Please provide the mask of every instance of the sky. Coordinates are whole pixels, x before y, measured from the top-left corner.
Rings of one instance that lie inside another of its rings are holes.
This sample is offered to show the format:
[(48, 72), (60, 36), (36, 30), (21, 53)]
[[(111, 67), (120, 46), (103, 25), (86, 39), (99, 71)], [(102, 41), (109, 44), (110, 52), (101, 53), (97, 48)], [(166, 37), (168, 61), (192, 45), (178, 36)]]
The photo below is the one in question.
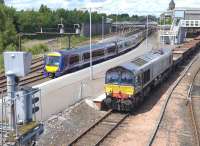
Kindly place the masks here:
[[(49, 8), (54, 9), (61, 8), (68, 9), (72, 9), (76, 8), (78, 9), (89, 8), (91, 7), (93, 11), (98, 11), (99, 13), (103, 12), (109, 14), (116, 14), (127, 13), (130, 15), (136, 14), (143, 15), (149, 14), (158, 15), (162, 12), (166, 10), (170, 1), (171, 0), (5, 0), (6, 5), (11, 6), (17, 9), (17, 10), (26, 9), (35, 9), (37, 10), (40, 6), (42, 4), (47, 5)], [(200, 9), (200, 0), (174, 0), (176, 4), (176, 7), (193, 7), (197, 8), (198, 6)]]

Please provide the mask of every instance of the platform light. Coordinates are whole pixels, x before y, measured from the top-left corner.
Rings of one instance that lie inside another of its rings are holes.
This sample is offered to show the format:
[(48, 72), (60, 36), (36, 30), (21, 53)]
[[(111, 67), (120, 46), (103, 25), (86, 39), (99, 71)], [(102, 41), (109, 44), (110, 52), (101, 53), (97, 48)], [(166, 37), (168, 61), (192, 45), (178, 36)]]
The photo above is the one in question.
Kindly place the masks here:
[(92, 11), (91, 13), (92, 9), (93, 9), (97, 10), (103, 8), (101, 7), (97, 7), (93, 8), (92, 7), (88, 8), (81, 8), (81, 10), (89, 10), (90, 24), (90, 80), (93, 80), (93, 70), (92, 55), (92, 17), (91, 15)]

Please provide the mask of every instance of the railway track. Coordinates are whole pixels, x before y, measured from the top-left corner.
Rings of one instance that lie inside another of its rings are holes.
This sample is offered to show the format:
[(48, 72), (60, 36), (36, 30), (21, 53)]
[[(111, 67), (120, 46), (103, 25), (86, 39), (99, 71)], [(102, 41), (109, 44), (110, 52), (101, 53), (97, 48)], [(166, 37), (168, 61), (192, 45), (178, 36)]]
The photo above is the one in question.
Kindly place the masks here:
[(199, 112), (198, 113), (200, 104), (198, 104), (200, 100), (200, 95), (197, 96), (193, 95), (193, 90), (195, 85), (195, 81), (198, 81), (199, 79), (198, 75), (200, 72), (200, 67), (197, 72), (195, 74), (190, 87), (189, 90), (187, 99), (188, 99), (190, 113), (193, 127), (194, 131), (195, 138), (196, 144), (198, 146), (200, 146), (200, 127), (199, 127), (200, 125)]
[[(38, 57), (32, 60), (31, 70), (29, 74), (25, 77), (19, 79), (19, 85), (21, 86), (33, 83), (40, 80), (44, 79), (43, 74), (42, 76), (43, 61), (43, 57)], [(4, 92), (6, 92), (6, 83), (7, 85), (6, 77), (4, 73), (1, 73), (0, 76), (0, 89)]]
[[(189, 73), (188, 72), (191, 68), (194, 63), (196, 63), (199, 58), (199, 54), (195, 56), (195, 57), (189, 64), (182, 73), (179, 77), (175, 82), (171, 88), (170, 88), (164, 103), (162, 108), (158, 119), (155, 127), (153, 130), (152, 134), (151, 134), (149, 139), (147, 143), (147, 146), (151, 146), (153, 145), (157, 135), (160, 127), (161, 127), (161, 123), (164, 117), (164, 115), (166, 112), (167, 106), (169, 101), (172, 96), (174, 97), (175, 95), (177, 98), (177, 94), (178, 92), (177, 91), (178, 85), (182, 82), (184, 78), (189, 76), (192, 80), (191, 82), (193, 82), (196, 75), (200, 70), (200, 68), (199, 67), (197, 72), (194, 73), (196, 74), (191, 76), (187, 74)], [(197, 140), (199, 140), (199, 134), (198, 132), (194, 132), (196, 133), (196, 136), (198, 136)], [(187, 97), (187, 92), (186, 95), (183, 93), (182, 92), (181, 96)], [(195, 119), (193, 124), (194, 126), (196, 125), (196, 121)], [(184, 84), (187, 89), (187, 85), (185, 83), (181, 83)], [(184, 88), (182, 87), (180, 86), (180, 88)], [(194, 128), (197, 129), (199, 128)], [(192, 115), (192, 112), (191, 113)]]
[(90, 127), (79, 136), (67, 145), (70, 146), (97, 146), (101, 144), (107, 136), (125, 120), (129, 115), (130, 114), (126, 114), (114, 113), (111, 109), (108, 113)]

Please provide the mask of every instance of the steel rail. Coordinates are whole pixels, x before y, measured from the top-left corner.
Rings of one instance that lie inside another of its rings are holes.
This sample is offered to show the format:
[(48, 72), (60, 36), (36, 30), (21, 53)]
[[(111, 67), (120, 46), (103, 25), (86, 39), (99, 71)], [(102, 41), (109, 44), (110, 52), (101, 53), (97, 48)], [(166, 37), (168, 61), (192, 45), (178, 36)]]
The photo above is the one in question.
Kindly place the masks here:
[(79, 140), (87, 133), (102, 121), (107, 117), (114, 111), (110, 110), (106, 113), (106, 114), (91, 126), (82, 133), (76, 138), (71, 142), (67, 145), (69, 146), (72, 146)]
[(162, 107), (159, 117), (157, 121), (157, 123), (147, 143), (147, 146), (151, 146), (153, 143), (159, 128), (164, 115), (165, 111), (167, 107), (167, 105), (172, 94), (175, 89), (185, 76), (186, 74), (192, 66), (197, 60), (199, 57), (199, 53), (190, 63), (187, 67), (183, 72), (181, 75), (176, 81), (172, 87), (171, 87), (167, 97), (165, 100), (165, 102), (163, 106)]
[(194, 128), (194, 134), (196, 138), (196, 142), (197, 146), (200, 146), (200, 135), (199, 131), (200, 133), (199, 129), (200, 130), (199, 128), (197, 119), (196, 119), (194, 107), (193, 103), (192, 92), (195, 80), (197, 76), (200, 71), (200, 67), (197, 72), (196, 72), (194, 77), (193, 78), (191, 85), (189, 89), (188, 96), (188, 98), (187, 98), (189, 102), (189, 107), (191, 115), (192, 124)]
[(125, 114), (127, 115), (123, 115), (125, 116), (111, 129), (96, 143), (95, 146), (99, 146), (101, 142), (102, 143), (105, 139), (106, 137), (120, 125), (129, 115), (130, 114)]

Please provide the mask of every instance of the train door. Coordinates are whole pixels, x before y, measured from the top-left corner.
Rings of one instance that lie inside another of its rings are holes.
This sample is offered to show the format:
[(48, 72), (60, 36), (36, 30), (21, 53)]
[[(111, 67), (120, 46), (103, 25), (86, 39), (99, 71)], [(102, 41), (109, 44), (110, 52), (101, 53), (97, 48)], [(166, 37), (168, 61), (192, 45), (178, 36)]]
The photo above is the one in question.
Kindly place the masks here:
[(69, 60), (68, 62), (68, 56), (66, 55), (65, 54), (63, 58), (64, 70), (67, 70), (68, 64)]

